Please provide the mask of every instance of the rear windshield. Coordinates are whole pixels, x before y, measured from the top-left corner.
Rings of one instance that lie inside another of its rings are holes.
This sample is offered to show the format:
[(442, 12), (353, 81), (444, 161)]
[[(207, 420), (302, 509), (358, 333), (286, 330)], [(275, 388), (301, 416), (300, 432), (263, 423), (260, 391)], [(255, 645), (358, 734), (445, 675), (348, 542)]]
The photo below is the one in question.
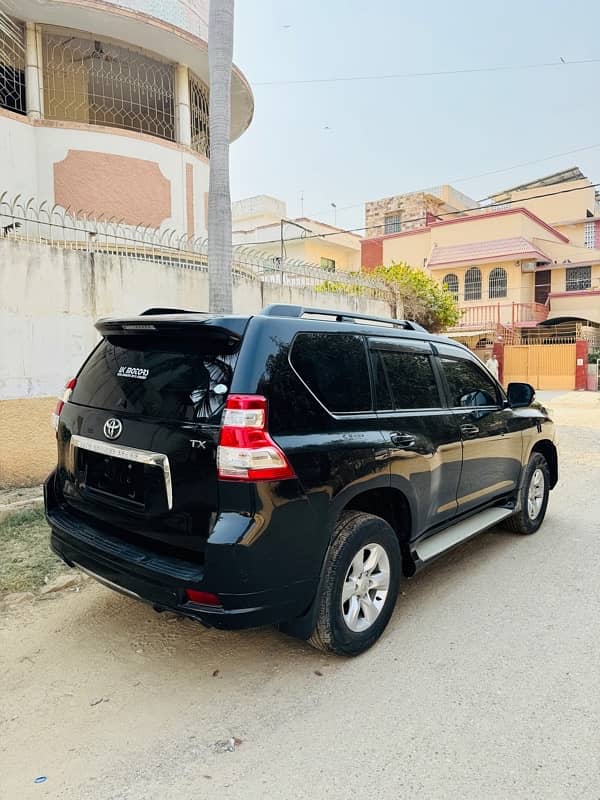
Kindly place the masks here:
[(230, 387), (237, 353), (217, 351), (225, 349), (222, 343), (180, 340), (173, 342), (154, 343), (148, 338), (122, 337), (114, 341), (103, 340), (92, 354), (80, 372), (71, 399), (72, 403), (118, 412), (130, 413), (137, 416), (194, 422), (210, 421), (218, 422)]

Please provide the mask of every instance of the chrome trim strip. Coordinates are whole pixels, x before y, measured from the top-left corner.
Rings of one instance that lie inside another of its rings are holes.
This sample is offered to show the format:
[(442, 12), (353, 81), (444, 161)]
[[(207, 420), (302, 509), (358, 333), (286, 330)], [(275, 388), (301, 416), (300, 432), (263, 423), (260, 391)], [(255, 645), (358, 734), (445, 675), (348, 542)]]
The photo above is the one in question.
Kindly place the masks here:
[(130, 447), (125, 447), (77, 435), (73, 435), (70, 440), (71, 448), (82, 449), (97, 453), (152, 466), (158, 466), (163, 470), (168, 507), (170, 511), (173, 507), (172, 476), (168, 457), (164, 454), (151, 452)]
[(433, 558), (495, 525), (514, 514), (514, 509), (507, 509), (500, 506), (487, 509), (417, 543), (416, 548), (417, 557), (424, 562)]
[(103, 585), (120, 593), (134, 598), (138, 600), (144, 599), (138, 594), (132, 590), (126, 588), (84, 567), (80, 564), (76, 562), (73, 562), (78, 569), (91, 577)]

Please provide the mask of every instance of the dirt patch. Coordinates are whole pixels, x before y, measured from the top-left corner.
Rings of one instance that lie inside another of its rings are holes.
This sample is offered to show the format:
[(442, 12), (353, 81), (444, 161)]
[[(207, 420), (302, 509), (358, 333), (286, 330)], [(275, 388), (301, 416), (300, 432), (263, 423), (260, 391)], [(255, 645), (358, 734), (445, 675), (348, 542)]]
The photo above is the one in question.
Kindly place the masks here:
[(0, 597), (7, 593), (37, 591), (67, 568), (51, 551), (49, 545), (49, 528), (41, 510), (26, 511), (0, 522)]
[(35, 485), (31, 487), (12, 488), (0, 490), (0, 507), (4, 506), (8, 506), (14, 503), (32, 501), (43, 496), (43, 486), (39, 485)]

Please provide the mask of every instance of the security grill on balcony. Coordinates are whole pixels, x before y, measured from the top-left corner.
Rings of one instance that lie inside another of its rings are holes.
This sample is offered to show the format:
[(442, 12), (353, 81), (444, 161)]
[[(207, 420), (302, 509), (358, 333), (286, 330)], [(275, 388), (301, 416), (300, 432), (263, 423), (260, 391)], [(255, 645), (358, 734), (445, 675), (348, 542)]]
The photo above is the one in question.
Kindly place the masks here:
[(191, 122), (191, 141), (193, 149), (208, 158), (210, 154), (209, 125), (209, 91), (207, 86), (194, 74), (190, 73), (190, 100)]
[(20, 114), (26, 114), (25, 75), (25, 49), (24, 26), (0, 11), (0, 108)]
[(175, 141), (174, 95), (174, 70), (173, 66), (143, 53), (111, 42), (77, 34), (45, 30), (42, 37), (43, 63), (44, 110), (46, 118), (121, 128), (160, 137), (171, 141)]

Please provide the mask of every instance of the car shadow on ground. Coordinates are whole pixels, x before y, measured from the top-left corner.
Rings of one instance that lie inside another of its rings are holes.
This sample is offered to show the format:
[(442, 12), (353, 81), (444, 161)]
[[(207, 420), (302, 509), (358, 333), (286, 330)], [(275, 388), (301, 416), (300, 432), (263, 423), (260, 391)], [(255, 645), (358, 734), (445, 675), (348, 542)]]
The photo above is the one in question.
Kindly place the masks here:
[[(276, 670), (283, 664), (297, 663), (302, 670), (325, 662), (343, 664), (348, 660), (317, 652), (306, 643), (287, 636), (271, 627), (240, 631), (217, 631), (167, 612), (157, 613), (149, 606), (90, 582), (81, 596), (82, 604), (73, 599), (68, 622), (55, 634), (65, 637), (65, 647), (79, 647), (101, 659), (103, 654), (126, 661), (142, 670), (165, 670), (170, 680), (181, 669), (213, 677), (242, 672), (248, 674), (257, 671)], [(520, 537), (498, 530), (482, 534), (445, 555), (413, 578), (403, 581), (395, 612), (385, 634), (386, 639), (404, 636), (406, 625), (411, 626), (422, 605), (439, 602), (442, 610), (445, 598), (456, 592), (466, 593), (470, 579), (476, 580), (481, 570), (488, 570), (490, 562), (519, 547)]]

